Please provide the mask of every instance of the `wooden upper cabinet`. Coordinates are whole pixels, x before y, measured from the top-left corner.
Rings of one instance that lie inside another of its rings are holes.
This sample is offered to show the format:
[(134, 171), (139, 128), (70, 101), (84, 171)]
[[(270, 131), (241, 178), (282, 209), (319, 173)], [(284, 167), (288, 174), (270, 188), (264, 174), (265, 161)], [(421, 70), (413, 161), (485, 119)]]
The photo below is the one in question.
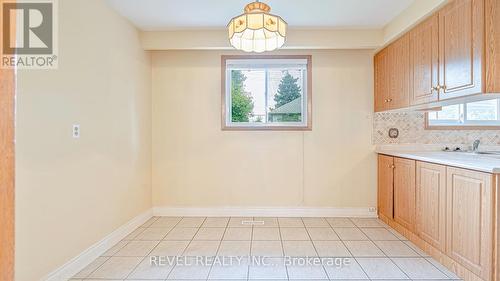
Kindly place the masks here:
[[(444, 104), (438, 102), (456, 98), (482, 94), (500, 94), (500, 0), (451, 0), (447, 5), (410, 31), (381, 51), (387, 53), (375, 60), (375, 95), (381, 97), (376, 102), (375, 111), (382, 111), (426, 104), (437, 107)], [(457, 99), (459, 103), (468, 102), (468, 98)], [(377, 71), (378, 67), (384, 71)], [(380, 92), (385, 92), (385, 96)]]
[(396, 109), (410, 106), (409, 105), (409, 74), (410, 70), (409, 49), (409, 36), (405, 35), (393, 43), (388, 47), (389, 91), (387, 102), (387, 109)]
[(410, 75), (410, 105), (415, 105), (438, 101), (438, 93), (439, 57), (438, 47), (439, 37), (439, 25), (438, 16), (436, 14), (416, 27), (409, 33)]
[(440, 100), (481, 93), (483, 92), (483, 59), (484, 37), (484, 0), (455, 0), (439, 11), (439, 43), (440, 73), (439, 78), (441, 85)]
[(484, 280), (491, 280), (492, 273), (493, 239), (493, 198), (494, 192), (492, 175), (490, 174), (455, 168), (447, 167), (447, 240), (446, 254), (480, 277)]
[(446, 166), (422, 162), (416, 162), (416, 232), (419, 237), (441, 251), (445, 252), (446, 238)]
[(375, 110), (376, 112), (385, 110), (387, 104), (388, 92), (389, 82), (388, 84), (389, 76), (387, 71), (388, 63), (388, 52), (387, 48), (386, 48), (375, 55), (374, 60), (374, 74), (375, 80), (374, 78), (375, 86), (374, 84), (375, 92)]
[(379, 215), (383, 216), (389, 219), (393, 219), (393, 172), (394, 164), (393, 162), (394, 158), (389, 156), (379, 155), (378, 158), (378, 211)]
[(500, 93), (500, 0), (485, 0), (485, 43), (486, 55), (485, 59), (486, 67), (486, 93)]
[(407, 159), (398, 158), (394, 158), (394, 220), (409, 230), (414, 230), (415, 226), (415, 183), (416, 161)]
[(409, 36), (407, 35), (397, 40), (375, 55), (374, 59), (375, 103), (375, 111), (380, 111), (409, 107), (409, 84), (410, 70), (409, 47)]

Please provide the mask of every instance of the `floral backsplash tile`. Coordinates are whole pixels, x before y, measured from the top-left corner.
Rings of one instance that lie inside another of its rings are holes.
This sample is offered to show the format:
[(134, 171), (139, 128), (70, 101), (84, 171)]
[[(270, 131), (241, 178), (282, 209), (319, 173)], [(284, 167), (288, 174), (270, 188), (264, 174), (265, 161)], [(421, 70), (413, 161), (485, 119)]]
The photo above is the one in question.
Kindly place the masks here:
[[(500, 130), (425, 130), (425, 113), (414, 112), (408, 113), (375, 113), (373, 120), (373, 135), (372, 140), (375, 145), (384, 144), (406, 144), (410, 143), (421, 144), (441, 144), (445, 145), (454, 144), (462, 144), (466, 145), (471, 144), (474, 140), (479, 139), (483, 145), (500, 145)], [(390, 128), (397, 128), (399, 131), (399, 136), (396, 138), (390, 138), (388, 133)]]

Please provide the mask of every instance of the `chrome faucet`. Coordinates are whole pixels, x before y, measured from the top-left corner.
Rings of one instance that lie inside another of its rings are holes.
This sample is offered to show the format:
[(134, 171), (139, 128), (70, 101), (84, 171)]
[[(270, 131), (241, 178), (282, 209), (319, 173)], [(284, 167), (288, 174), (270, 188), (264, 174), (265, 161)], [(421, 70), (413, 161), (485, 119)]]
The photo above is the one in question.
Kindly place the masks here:
[(475, 140), (473, 143), (472, 147), (472, 151), (475, 152), (477, 152), (480, 144), (480, 140)]

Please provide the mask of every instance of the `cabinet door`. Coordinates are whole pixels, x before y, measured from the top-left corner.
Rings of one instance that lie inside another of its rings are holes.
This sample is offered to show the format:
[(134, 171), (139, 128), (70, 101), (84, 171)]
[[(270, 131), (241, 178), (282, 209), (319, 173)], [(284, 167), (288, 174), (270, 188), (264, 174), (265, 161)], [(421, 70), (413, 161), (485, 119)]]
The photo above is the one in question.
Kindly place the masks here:
[(389, 80), (388, 105), (388, 109), (395, 109), (409, 106), (409, 85), (410, 71), (409, 48), (409, 35), (407, 34), (388, 46), (388, 66)]
[(454, 0), (439, 12), (440, 76), (440, 81), (442, 88), (440, 94), (440, 100), (462, 96), (481, 93), (483, 89), (482, 82), (483, 69), (484, 23), (484, 0)]
[(378, 209), (379, 215), (383, 216), (389, 219), (393, 219), (393, 168), (394, 166), (393, 161), (393, 157), (383, 155), (379, 155), (378, 158)]
[(493, 182), (491, 174), (477, 172), (455, 168), (447, 167), (447, 225), (446, 252), (452, 258), (474, 273), (486, 280), (490, 280), (491, 277), (493, 228), (492, 219), (492, 200)]
[(438, 78), (439, 72), (438, 45), (439, 39), (438, 24), (439, 26), (438, 16), (436, 14), (413, 29), (410, 33), (410, 93), (410, 104), (414, 105), (437, 101), (438, 99), (438, 92), (437, 87), (439, 84)]
[(424, 240), (441, 251), (445, 251), (446, 231), (446, 167), (441, 165), (432, 164), (423, 162), (416, 162), (416, 233)]
[(394, 163), (394, 220), (409, 230), (414, 230), (415, 218), (415, 171), (416, 169), (414, 160), (395, 158)]
[(389, 75), (387, 71), (388, 63), (388, 53), (387, 49), (383, 49), (383, 50), (376, 54), (374, 58), (374, 83), (375, 93), (374, 91), (375, 97), (375, 112), (386, 110), (387, 108), (387, 104), (389, 85), (388, 86)]

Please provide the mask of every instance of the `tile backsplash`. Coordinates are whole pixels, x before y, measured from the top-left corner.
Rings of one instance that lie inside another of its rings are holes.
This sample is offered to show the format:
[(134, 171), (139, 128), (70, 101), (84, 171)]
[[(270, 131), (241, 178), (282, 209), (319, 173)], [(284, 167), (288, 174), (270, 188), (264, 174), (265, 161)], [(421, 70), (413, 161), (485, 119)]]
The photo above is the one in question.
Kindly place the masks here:
[[(487, 145), (496, 146), (500, 145), (500, 130), (425, 130), (425, 113), (415, 112), (405, 113), (375, 113), (373, 120), (373, 143), (377, 145), (384, 144), (441, 144), (446, 145), (457, 144), (470, 145), (474, 140), (479, 139), (483, 145)], [(388, 133), (390, 128), (397, 128), (399, 131), (399, 138), (390, 138)]]

